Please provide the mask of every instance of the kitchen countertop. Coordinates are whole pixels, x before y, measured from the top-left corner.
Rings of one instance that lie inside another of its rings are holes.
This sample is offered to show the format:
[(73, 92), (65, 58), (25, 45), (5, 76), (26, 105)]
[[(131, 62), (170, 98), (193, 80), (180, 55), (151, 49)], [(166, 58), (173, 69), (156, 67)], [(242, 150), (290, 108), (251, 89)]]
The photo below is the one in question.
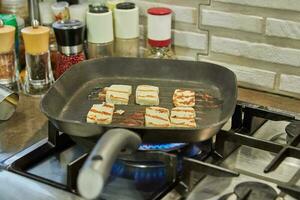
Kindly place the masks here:
[[(39, 106), (40, 98), (26, 96), (24, 95), (20, 95), (20, 101), (16, 112), (10, 120), (6, 121), (0, 121), (0, 162), (9, 157), (17, 152), (22, 150), (38, 141), (47, 137), (47, 119), (40, 111)], [(300, 116), (300, 100), (282, 96), (267, 93), (243, 88), (239, 88), (239, 93), (238, 100), (244, 101), (260, 105), (273, 107), (278, 109), (296, 113)]]

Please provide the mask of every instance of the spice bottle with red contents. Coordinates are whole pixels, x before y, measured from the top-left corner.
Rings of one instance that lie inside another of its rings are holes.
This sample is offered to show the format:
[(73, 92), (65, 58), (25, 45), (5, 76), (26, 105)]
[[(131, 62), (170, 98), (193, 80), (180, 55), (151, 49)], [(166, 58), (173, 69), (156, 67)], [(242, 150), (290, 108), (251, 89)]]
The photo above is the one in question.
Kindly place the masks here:
[(0, 18), (0, 84), (5, 85), (5, 86), (10, 88), (11, 89), (17, 90), (18, 89), (17, 84), (17, 76), (18, 72), (16, 58), (15, 50), (14, 46), (15, 42), (15, 34), (16, 28), (13, 26), (8, 25), (4, 25), (4, 23)]
[(174, 59), (175, 59), (174, 55), (171, 49), (171, 28), (172, 14), (172, 10), (168, 8), (160, 7), (155, 7), (147, 10), (147, 28), (148, 32), (147, 36), (148, 40), (148, 47), (146, 51), (145, 56), (149, 58)]
[(58, 21), (53, 24), (53, 28), (55, 33), (58, 49), (55, 71), (55, 79), (59, 78), (65, 71), (73, 65), (85, 60), (83, 45), (84, 35), (84, 24), (78, 20), (68, 20), (64, 21)]

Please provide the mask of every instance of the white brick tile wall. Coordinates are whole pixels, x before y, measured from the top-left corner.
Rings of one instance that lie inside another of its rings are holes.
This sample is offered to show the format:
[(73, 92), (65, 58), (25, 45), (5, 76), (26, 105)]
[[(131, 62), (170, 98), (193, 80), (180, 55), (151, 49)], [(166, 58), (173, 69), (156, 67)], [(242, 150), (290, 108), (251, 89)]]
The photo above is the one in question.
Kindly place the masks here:
[(273, 89), (273, 87), (275, 80), (276, 73), (271, 71), (263, 70), (249, 67), (232, 64), (216, 61), (214, 61), (206, 59), (202, 59), (200, 58), (201, 61), (209, 62), (223, 66), (231, 70), (236, 74), (237, 78), (238, 81), (241, 82), (250, 84), (266, 88)]
[[(292, 39), (296, 39), (300, 40), (300, 22), (297, 22), (279, 19), (273, 18), (267, 18), (266, 23), (266, 34), (270, 36), (284, 37)], [(299, 3), (300, 5), (300, 0)]]
[(207, 34), (191, 32), (177, 30), (173, 30), (173, 43), (177, 46), (186, 47), (194, 49), (203, 50), (207, 50), (208, 42), (208, 38)]
[(261, 60), (274, 63), (291, 65), (293, 66), (300, 67), (300, 49), (285, 48), (271, 45), (262, 43), (256, 43), (252, 42), (233, 39), (221, 37), (212, 36), (211, 43), (211, 51), (219, 53), (227, 54), (236, 56), (240, 56), (248, 58)]
[(193, 7), (183, 6), (167, 4), (155, 2), (152, 2), (144, 0), (128, 0), (137, 4), (140, 10), (140, 14), (146, 16), (147, 14), (147, 10), (152, 7), (167, 7), (173, 10), (173, 19), (176, 21), (188, 23), (196, 24), (197, 20), (197, 8)]
[(283, 74), (280, 77), (280, 84), (279, 88), (280, 90), (295, 93), (300, 93), (300, 76), (291, 75)]
[(200, 21), (202, 25), (204, 25), (220, 27), (239, 30), (252, 32), (261, 33), (263, 32), (263, 17), (248, 15), (241, 14), (237, 13), (232, 13), (213, 10), (201, 9), (203, 10), (200, 10), (201, 15), (200, 16)]
[(232, 3), (244, 5), (261, 7), (270, 8), (287, 10), (300, 11), (300, 4), (299, 0), (213, 0), (216, 1), (228, 3)]

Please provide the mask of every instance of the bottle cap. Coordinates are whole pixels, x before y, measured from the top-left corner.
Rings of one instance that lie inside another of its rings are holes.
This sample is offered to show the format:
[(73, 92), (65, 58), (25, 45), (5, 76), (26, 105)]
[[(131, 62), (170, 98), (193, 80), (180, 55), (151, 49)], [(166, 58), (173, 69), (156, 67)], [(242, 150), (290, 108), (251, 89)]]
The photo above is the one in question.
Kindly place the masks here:
[(15, 37), (15, 30), (16, 30), (14, 26), (6, 25), (5, 26), (3, 20), (0, 19), (0, 53), (3, 53), (11, 51), (14, 47)]
[(147, 14), (148, 28), (148, 42), (151, 46), (156, 47), (165, 47), (170, 45), (171, 41), (171, 28), (172, 14), (172, 10), (168, 8), (160, 7), (155, 7), (147, 10), (148, 16)]
[(25, 50), (28, 53), (33, 55), (37, 55), (45, 52), (48, 51), (49, 47), (49, 36), (50, 30), (49, 28), (44, 26), (40, 26), (38, 21), (37, 20), (33, 20), (32, 22), (32, 26), (26, 27), (21, 30), (22, 35), (24, 40)]

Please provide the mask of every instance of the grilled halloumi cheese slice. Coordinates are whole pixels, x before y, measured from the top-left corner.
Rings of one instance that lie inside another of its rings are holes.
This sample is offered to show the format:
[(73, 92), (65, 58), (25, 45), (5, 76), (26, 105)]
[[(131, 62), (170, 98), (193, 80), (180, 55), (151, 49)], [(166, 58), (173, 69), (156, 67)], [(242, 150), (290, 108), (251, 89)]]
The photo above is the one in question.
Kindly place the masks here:
[(128, 93), (130, 96), (132, 93), (132, 86), (130, 85), (123, 85), (113, 84), (115, 85), (111, 85), (108, 89), (108, 90), (121, 92), (124, 93)]
[(150, 106), (159, 105), (159, 88), (154, 86), (146, 85), (139, 85), (136, 90), (136, 103), (140, 105), (148, 105)]
[(114, 110), (114, 104), (108, 103), (103, 103), (101, 104), (94, 104), (87, 114), (87, 121), (88, 123), (105, 124), (111, 124), (113, 116)]
[(128, 85), (111, 85), (108, 89), (107, 87), (106, 96), (106, 102), (118, 105), (128, 105), (130, 95), (132, 94), (132, 86)]
[(171, 125), (177, 127), (187, 127), (192, 128), (196, 127), (196, 122), (195, 117), (196, 119), (196, 114), (195, 110), (191, 107), (174, 107), (176, 108), (172, 108), (170, 117)]
[(173, 104), (177, 107), (182, 106), (191, 107), (195, 106), (195, 102), (196, 100), (195, 96), (195, 92), (190, 90), (176, 89), (173, 95)]
[(170, 125), (169, 114), (169, 110), (165, 108), (159, 107), (148, 107), (147, 109), (146, 107), (145, 118), (145, 125), (148, 127), (169, 127)]

